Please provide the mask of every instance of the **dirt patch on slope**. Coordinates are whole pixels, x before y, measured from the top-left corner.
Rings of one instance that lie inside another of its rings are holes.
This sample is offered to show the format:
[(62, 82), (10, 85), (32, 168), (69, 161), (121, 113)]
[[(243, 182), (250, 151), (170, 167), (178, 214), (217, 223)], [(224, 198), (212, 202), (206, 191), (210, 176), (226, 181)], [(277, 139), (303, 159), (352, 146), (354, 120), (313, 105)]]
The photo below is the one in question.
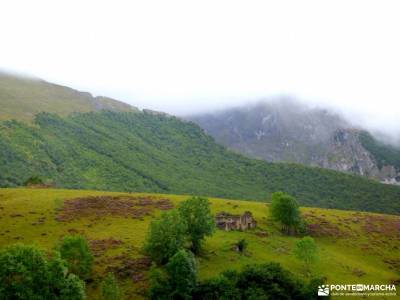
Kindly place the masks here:
[(154, 197), (113, 196), (107, 196), (93, 196), (70, 199), (64, 201), (63, 206), (58, 212), (56, 220), (61, 221), (70, 221), (84, 217), (89, 217), (93, 216), (97, 217), (112, 216), (130, 217), (139, 219), (149, 215), (156, 209), (166, 210), (174, 208), (172, 202), (168, 199), (158, 199)]

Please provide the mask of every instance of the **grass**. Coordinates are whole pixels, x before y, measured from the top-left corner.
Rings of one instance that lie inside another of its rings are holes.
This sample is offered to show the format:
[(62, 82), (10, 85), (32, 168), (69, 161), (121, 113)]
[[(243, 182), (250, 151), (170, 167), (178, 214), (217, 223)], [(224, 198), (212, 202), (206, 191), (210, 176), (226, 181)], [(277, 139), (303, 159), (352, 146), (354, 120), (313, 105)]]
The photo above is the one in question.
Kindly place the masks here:
[(82, 92), (66, 87), (46, 82), (36, 78), (27, 78), (5, 73), (0, 71), (0, 105), (2, 109), (0, 112), (0, 120), (5, 120), (14, 119), (31, 122), (36, 114), (43, 111), (56, 113), (65, 116), (75, 112), (85, 112), (96, 111), (102, 109), (107, 109), (119, 111), (135, 111), (136, 109), (125, 103), (105, 97), (94, 97), (90, 94), (86, 92)]
[[(153, 216), (146, 216), (142, 220), (122, 217), (90, 217), (69, 222), (59, 222), (55, 218), (65, 199), (95, 195), (120, 195), (124, 193), (78, 190), (44, 189), (0, 189), (0, 247), (19, 242), (28, 244), (35, 243), (46, 249), (53, 249), (62, 236), (73, 230), (81, 231), (88, 239), (105, 239), (111, 237), (125, 242), (114, 249), (107, 250), (104, 254), (96, 258), (93, 283), (88, 286), (89, 299), (99, 299), (99, 283), (103, 277), (108, 266), (114, 262), (113, 258), (123, 253), (133, 258), (142, 256), (141, 248), (145, 239), (149, 223), (153, 217), (158, 215), (161, 211), (155, 211)], [(302, 208), (302, 214), (309, 216), (315, 216), (339, 230), (340, 236), (328, 235), (330, 236), (314, 237), (320, 249), (320, 260), (313, 268), (313, 274), (320, 276), (326, 276), (329, 284), (339, 284), (360, 283), (371, 284), (382, 283), (387, 284), (394, 280), (400, 280), (400, 244), (399, 235), (400, 217), (396, 216), (315, 208)], [(258, 222), (258, 228), (252, 231), (242, 232), (227, 232), (219, 230), (205, 242), (203, 255), (198, 260), (201, 279), (212, 277), (225, 269), (240, 269), (244, 264), (277, 261), (300, 277), (304, 276), (302, 265), (296, 259), (292, 253), (293, 245), (298, 238), (282, 236), (276, 225), (268, 219), (268, 205), (264, 203), (210, 198), (213, 213), (224, 211), (235, 213), (241, 213), (247, 210), (251, 211)], [(147, 288), (146, 280), (134, 284), (130, 278), (120, 281), (127, 299), (140, 299), (140, 291)], [(246, 255), (241, 255), (231, 249), (233, 244), (244, 237), (249, 243)], [(176, 205), (188, 196), (152, 194), (128, 194), (138, 196), (150, 195), (169, 199)], [(256, 234), (261, 231), (267, 232), (268, 236), (262, 237)], [(390, 260), (398, 263), (391, 266), (383, 261)], [(366, 228), (368, 224), (374, 226), (378, 232)], [(361, 276), (355, 274), (357, 270), (366, 274)], [(45, 221), (41, 224), (36, 224), (40, 218)]]

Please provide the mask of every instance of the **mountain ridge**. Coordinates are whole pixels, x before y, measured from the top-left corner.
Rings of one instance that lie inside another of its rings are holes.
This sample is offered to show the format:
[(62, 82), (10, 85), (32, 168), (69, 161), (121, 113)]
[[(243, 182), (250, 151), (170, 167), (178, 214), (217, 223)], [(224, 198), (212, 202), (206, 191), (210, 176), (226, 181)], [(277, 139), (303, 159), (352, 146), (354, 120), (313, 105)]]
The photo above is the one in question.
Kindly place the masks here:
[(44, 112), (50, 112), (65, 116), (72, 113), (79, 112), (86, 112), (103, 110), (124, 111), (138, 111), (138, 109), (126, 103), (107, 97), (100, 96), (94, 97), (88, 92), (79, 91), (62, 85), (54, 84), (38, 78), (16, 75), (0, 71), (0, 120), (14, 119), (31, 122), (37, 113)]
[[(326, 168), (348, 173), (360, 175), (386, 183), (395, 184), (400, 184), (400, 165), (392, 162), (400, 159), (400, 151), (392, 146), (383, 144), (364, 129), (352, 124), (339, 114), (324, 109), (308, 107), (292, 99), (279, 99), (271, 102), (260, 102), (250, 105), (227, 109), (211, 113), (200, 114), (187, 117), (204, 129), (220, 143), (235, 151), (243, 154), (249, 157), (262, 159), (273, 162), (287, 161)], [(372, 151), (378, 147), (380, 151)], [(384, 152), (385, 158), (381, 157)]]

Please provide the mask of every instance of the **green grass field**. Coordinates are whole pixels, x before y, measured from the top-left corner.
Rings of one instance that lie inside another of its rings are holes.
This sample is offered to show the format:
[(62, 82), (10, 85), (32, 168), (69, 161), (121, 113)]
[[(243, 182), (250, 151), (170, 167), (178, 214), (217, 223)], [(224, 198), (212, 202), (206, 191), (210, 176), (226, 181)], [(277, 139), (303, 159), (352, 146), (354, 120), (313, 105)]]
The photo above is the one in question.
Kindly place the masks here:
[[(151, 196), (158, 198), (168, 198), (176, 205), (188, 196), (149, 194), (129, 194), (94, 191), (51, 189), (0, 189), (0, 247), (19, 242), (28, 244), (35, 243), (48, 250), (55, 247), (62, 236), (74, 232), (82, 233), (90, 240), (99, 240), (113, 238), (123, 242), (103, 251), (96, 257), (93, 282), (88, 285), (89, 299), (98, 299), (99, 284), (108, 267), (121, 264), (120, 257), (135, 259), (144, 255), (141, 250), (151, 219), (162, 212), (156, 208), (149, 216), (141, 218), (118, 216), (102, 216), (94, 215), (68, 221), (58, 221), (56, 218), (63, 206), (63, 200), (94, 195), (110, 195)], [(360, 283), (371, 284), (382, 283), (387, 284), (400, 279), (400, 217), (396, 216), (314, 208), (302, 208), (302, 213), (313, 226), (314, 237), (320, 249), (320, 260), (314, 267), (313, 274), (327, 277), (328, 284), (339, 284)], [(198, 260), (201, 279), (216, 275), (223, 270), (238, 268), (246, 264), (276, 261), (299, 276), (304, 276), (302, 266), (291, 253), (297, 237), (284, 237), (277, 226), (269, 220), (268, 205), (264, 203), (210, 198), (213, 213), (226, 211), (239, 214), (247, 210), (251, 211), (258, 222), (258, 229), (245, 232), (228, 232), (217, 230), (214, 235), (206, 240), (203, 254)], [(120, 281), (127, 299), (141, 299), (140, 293), (147, 287), (146, 272), (142, 272), (143, 277), (135, 281), (128, 277)], [(243, 256), (232, 250), (233, 244), (243, 237), (249, 242), (248, 253)]]

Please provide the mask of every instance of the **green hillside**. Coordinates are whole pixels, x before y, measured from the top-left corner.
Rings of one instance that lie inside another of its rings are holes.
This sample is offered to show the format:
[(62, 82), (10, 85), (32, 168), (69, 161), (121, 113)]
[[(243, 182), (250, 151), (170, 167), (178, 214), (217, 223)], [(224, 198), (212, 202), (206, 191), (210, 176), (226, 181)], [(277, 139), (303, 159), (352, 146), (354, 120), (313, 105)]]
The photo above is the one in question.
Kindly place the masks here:
[(363, 145), (374, 157), (378, 164), (379, 168), (381, 168), (384, 166), (389, 165), (393, 166), (396, 170), (400, 172), (400, 149), (387, 144), (385, 144), (377, 140), (369, 133), (363, 130), (360, 134), (360, 139)]
[[(65, 209), (67, 202), (87, 201), (89, 196), (119, 196), (153, 200), (168, 199), (175, 205), (188, 197), (173, 195), (143, 194), (129, 194), (94, 191), (39, 189), (21, 189), (0, 189), (0, 248), (17, 242), (27, 244), (35, 243), (46, 250), (54, 249), (60, 239), (67, 234), (83, 234), (89, 241), (95, 257), (92, 279), (87, 286), (88, 299), (100, 299), (100, 282), (108, 271), (114, 271), (125, 294), (124, 299), (142, 299), (148, 287), (148, 272), (150, 265), (146, 263), (142, 249), (150, 221), (160, 215), (160, 210), (152, 210), (149, 214), (139, 217), (126, 216), (125, 211), (117, 210), (117, 198), (111, 198), (107, 205), (107, 211), (101, 211), (99, 206), (96, 211), (77, 210)], [(397, 227), (400, 221), (400, 217), (368, 213), (310, 208), (301, 208), (302, 214), (314, 229), (312, 234), (320, 250), (320, 260), (313, 267), (313, 275), (318, 276), (326, 276), (328, 284), (387, 284), (399, 281), (400, 263), (397, 249), (400, 247)], [(204, 244), (204, 252), (198, 259), (200, 280), (212, 277), (227, 269), (241, 269), (245, 264), (257, 263), (278, 262), (298, 276), (304, 278), (303, 266), (293, 255), (294, 244), (300, 238), (282, 235), (278, 226), (269, 220), (268, 206), (262, 203), (221, 199), (210, 199), (213, 214), (223, 211), (239, 214), (250, 210), (259, 224), (257, 229), (246, 232), (217, 230)], [(248, 243), (247, 255), (241, 255), (233, 249), (233, 245), (243, 237)], [(137, 211), (147, 207), (137, 207)], [(350, 297), (355, 300), (360, 297)]]
[(121, 113), (102, 111), (104, 112), (76, 114), (66, 117), (43, 113), (36, 117), (32, 125), (15, 121), (5, 121), (0, 124), (0, 186), (5, 187), (21, 186), (29, 177), (37, 175), (59, 187), (78, 189), (92, 189), (116, 191), (153, 192), (185, 194), (193, 194), (240, 199), (269, 200), (271, 193), (278, 191), (283, 191), (296, 196), (302, 205), (333, 208), (381, 212), (396, 214), (400, 213), (400, 187), (380, 184), (360, 177), (342, 174), (338, 172), (292, 164), (278, 163), (274, 164), (258, 160), (249, 159), (229, 151), (217, 144), (195, 124), (182, 121), (177, 118), (147, 113)]
[(15, 119), (27, 121), (31, 121), (37, 113), (44, 112), (49, 112), (56, 113), (60, 115), (67, 115), (74, 112), (84, 112), (97, 111), (103, 109), (118, 111), (133, 111), (137, 109), (125, 103), (105, 97), (93, 97), (90, 93), (77, 91), (70, 88), (50, 83), (39, 79), (22, 77), (8, 74), (0, 71), (0, 120)]

